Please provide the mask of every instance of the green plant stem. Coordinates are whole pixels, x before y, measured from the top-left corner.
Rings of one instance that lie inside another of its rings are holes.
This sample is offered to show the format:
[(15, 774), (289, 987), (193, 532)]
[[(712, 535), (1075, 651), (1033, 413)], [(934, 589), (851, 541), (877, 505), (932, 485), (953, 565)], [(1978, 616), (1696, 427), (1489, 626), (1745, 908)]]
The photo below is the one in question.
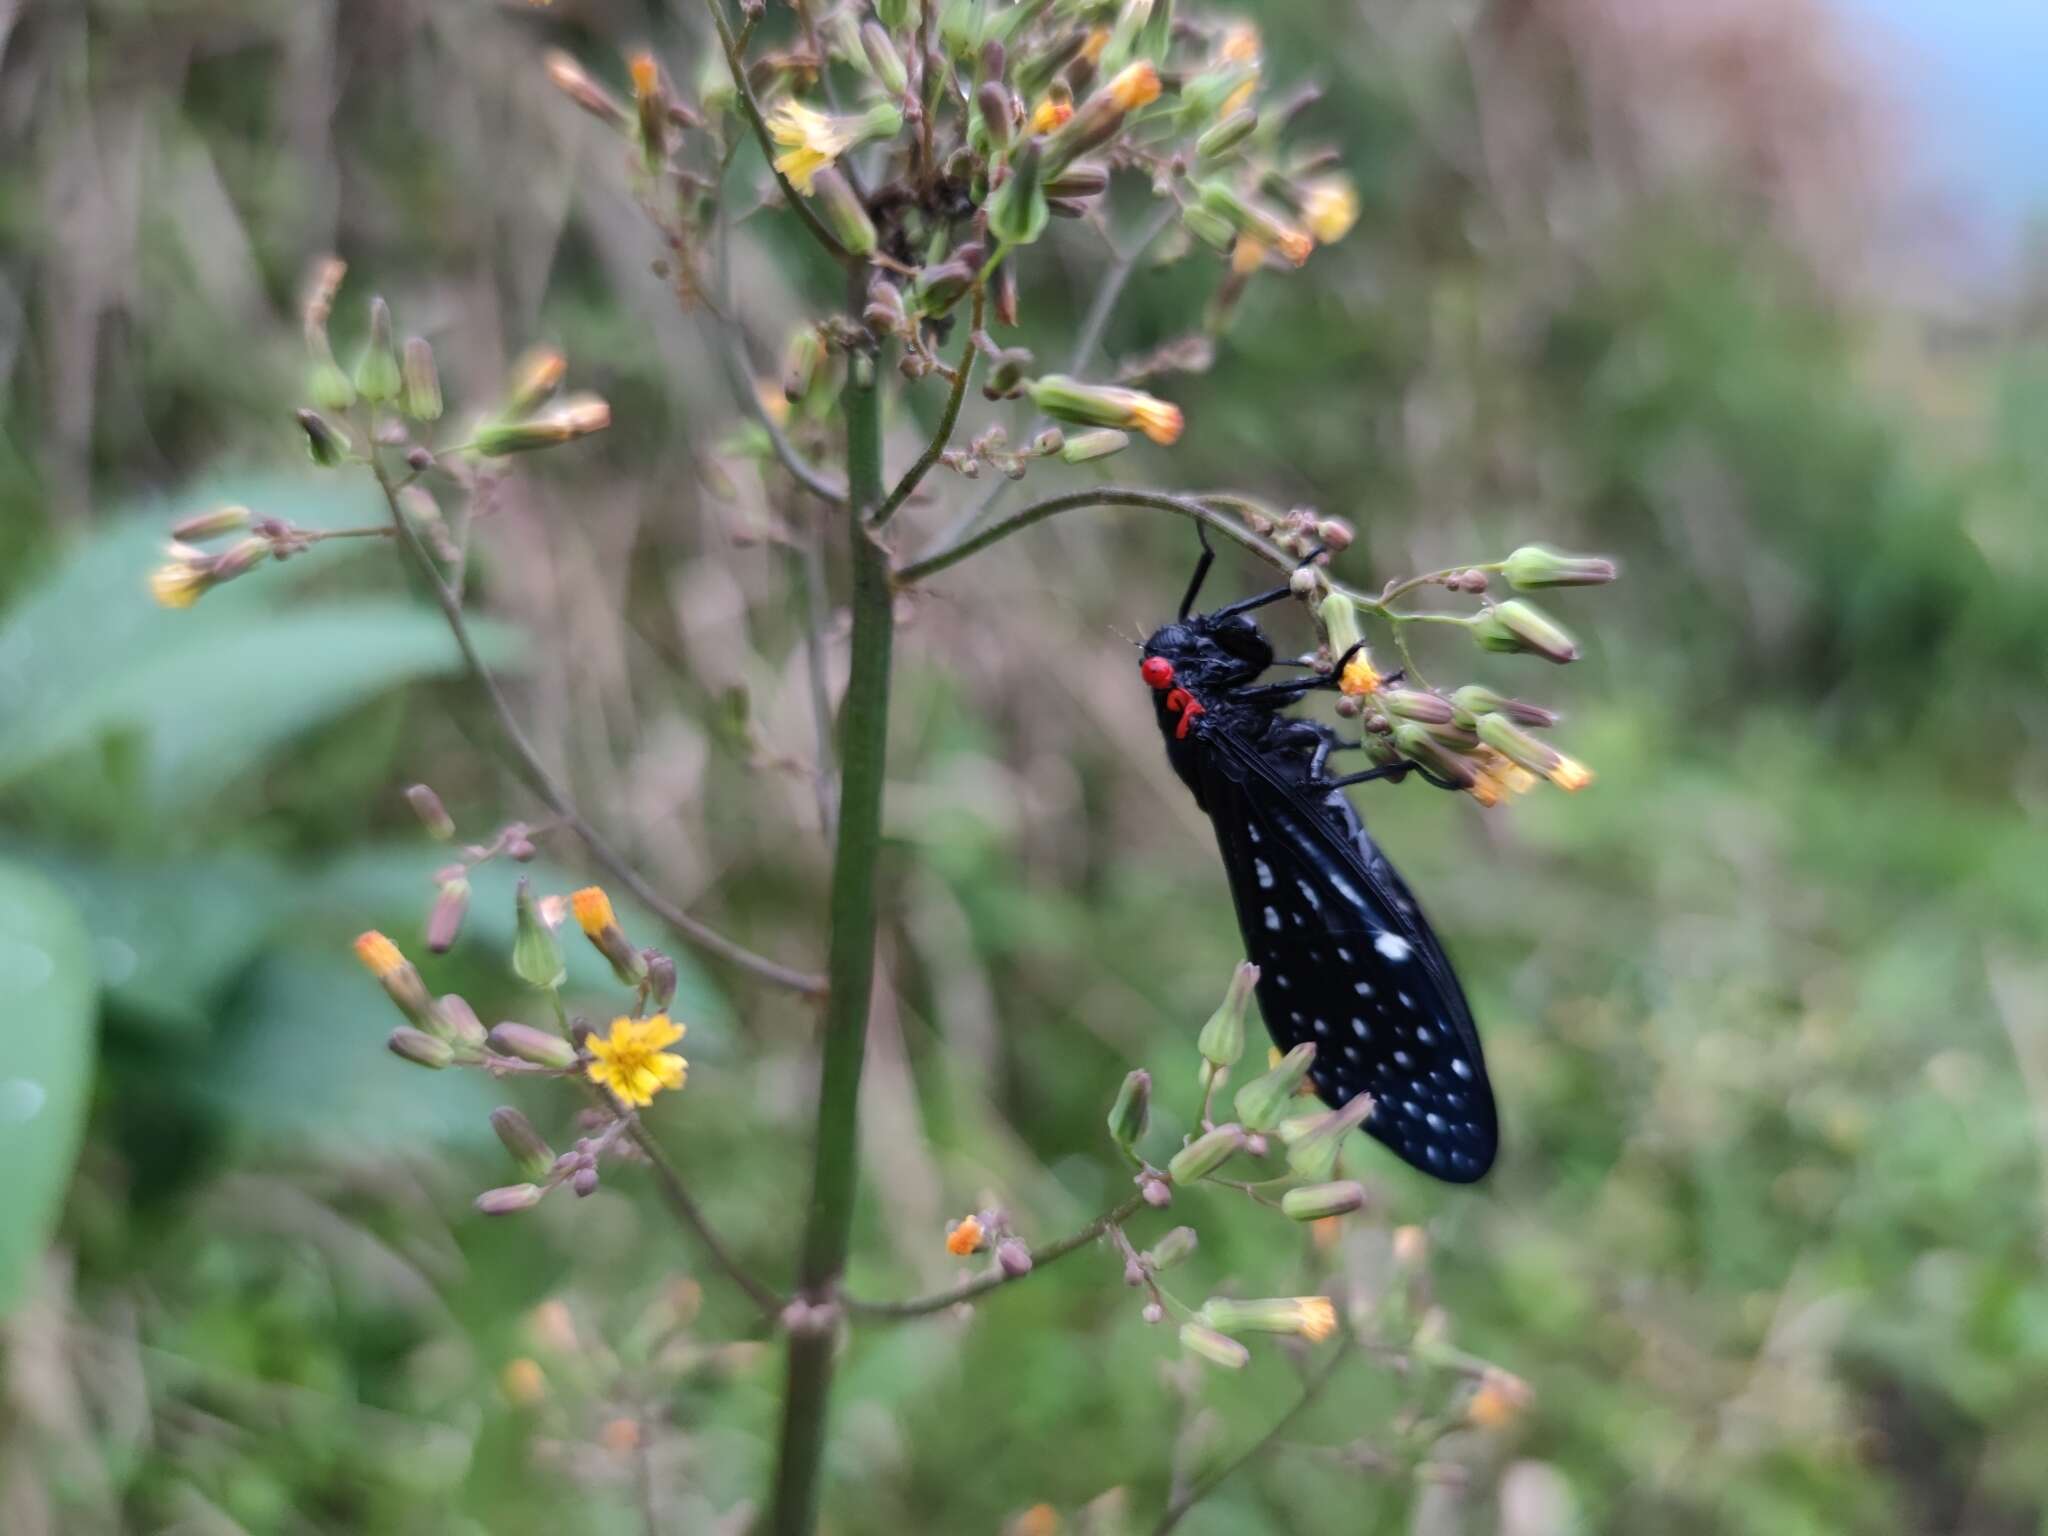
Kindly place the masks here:
[(566, 790), (548, 769), (523, 730), (500, 683), (481, 656), (467, 627), (461, 595), (442, 577), (423, 541), (399, 508), (395, 484), (381, 462), (373, 457), (369, 465), (385, 498), (388, 513), (400, 542), (437, 601), (470, 675), (490, 705), (517, 771), (537, 796), (579, 837), (595, 860), (673, 931), (698, 947), (762, 979), (812, 996), (821, 994), (825, 979), (791, 968), (749, 950), (689, 914), (655, 890), (583, 817)]
[(824, 225), (782, 171), (775, 167), (776, 146), (748, 79), (740, 40), (734, 33), (719, 0), (706, 0), (742, 111), (748, 121), (788, 205), (817, 242), (839, 262), (857, 269), (861, 264)]
[[(850, 675), (841, 714), (841, 781), (837, 839), (830, 893), (830, 938), (811, 1194), (805, 1220), (796, 1294), (813, 1305), (834, 1303), (849, 1244), (858, 1176), (858, 1099), (874, 972), (877, 915), (876, 865), (880, 847), (893, 633), (893, 592), (886, 554), (868, 533), (866, 516), (882, 498), (881, 427), (873, 357), (851, 356), (843, 400), (847, 437), (852, 626)], [(817, 1516), (835, 1338), (830, 1327), (791, 1331), (776, 1481), (766, 1530), (772, 1536), (811, 1536)]]
[(841, 1299), (850, 1316), (877, 1321), (898, 1321), (914, 1319), (951, 1308), (1036, 1273), (1126, 1222), (1144, 1206), (1143, 1197), (1135, 1194), (1074, 1233), (1032, 1250), (1033, 1268), (1015, 1277), (998, 1268), (939, 1292), (895, 1302), (871, 1302), (848, 1296)]
[[(896, 585), (901, 589), (915, 584), (1036, 523), (1063, 512), (1094, 507), (1135, 507), (1171, 512), (1207, 526), (1284, 570), (1296, 564), (1293, 558), (1195, 497), (1164, 492), (1111, 486), (1102, 486), (1046, 499), (1023, 508), (937, 552), (895, 571)], [(1377, 600), (1365, 598), (1361, 605), (1377, 611)]]
[(985, 290), (978, 281), (973, 291), (971, 327), (962, 347), (960, 360), (955, 369), (951, 388), (939, 425), (925, 450), (876, 509), (868, 525), (879, 530), (911, 495), (928, 472), (939, 460), (948, 446), (959, 419), (977, 351), (976, 338), (982, 331), (985, 315)]
[(1185, 1493), (1171, 1501), (1152, 1530), (1151, 1536), (1168, 1536), (1192, 1508), (1241, 1468), (1253, 1460), (1290, 1427), (1314, 1402), (1350, 1354), (1354, 1341), (1348, 1329), (1341, 1336), (1339, 1344), (1316, 1374), (1304, 1386), (1298, 1399), (1265, 1433), (1228, 1462), (1195, 1484)]

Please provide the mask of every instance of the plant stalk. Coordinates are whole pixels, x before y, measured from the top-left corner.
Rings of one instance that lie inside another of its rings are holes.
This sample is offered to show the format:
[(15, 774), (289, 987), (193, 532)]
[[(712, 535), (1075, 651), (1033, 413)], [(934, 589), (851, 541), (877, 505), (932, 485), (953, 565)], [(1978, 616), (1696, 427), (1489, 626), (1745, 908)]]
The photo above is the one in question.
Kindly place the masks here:
[[(806, 1212), (796, 1294), (813, 1305), (834, 1304), (848, 1249), (858, 1180), (857, 1112), (874, 970), (876, 927), (876, 866), (880, 843), (893, 632), (893, 590), (887, 558), (864, 524), (882, 498), (882, 441), (874, 359), (857, 353), (851, 357), (843, 406), (846, 418), (852, 627), (850, 677), (839, 720), (841, 774), (838, 831), (830, 894), (830, 937), (811, 1196)], [(777, 1473), (766, 1531), (773, 1536), (809, 1536), (816, 1526), (836, 1327), (791, 1328)]]

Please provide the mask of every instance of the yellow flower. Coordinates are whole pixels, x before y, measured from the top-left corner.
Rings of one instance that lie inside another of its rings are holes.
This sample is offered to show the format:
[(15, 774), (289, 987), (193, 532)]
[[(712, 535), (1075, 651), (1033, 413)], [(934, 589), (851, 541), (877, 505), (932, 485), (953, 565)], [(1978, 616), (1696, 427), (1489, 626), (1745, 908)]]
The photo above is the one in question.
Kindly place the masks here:
[(1317, 178), (1305, 188), (1303, 216), (1316, 240), (1324, 244), (1333, 244), (1342, 239), (1354, 225), (1359, 215), (1359, 204), (1356, 190), (1347, 178), (1340, 176)]
[(592, 886), (577, 890), (572, 894), (571, 903), (579, 924), (586, 936), (594, 937), (608, 928), (616, 925), (616, 918), (608, 897), (601, 887)]
[(1111, 37), (1111, 30), (1107, 27), (1096, 27), (1088, 35), (1081, 50), (1081, 56), (1092, 64), (1098, 62)]
[(1149, 60), (1140, 60), (1129, 65), (1110, 80), (1104, 88), (1105, 93), (1120, 111), (1128, 112), (1157, 100), (1163, 87), (1155, 67)]
[(685, 1028), (672, 1022), (666, 1014), (658, 1014), (642, 1020), (621, 1016), (613, 1021), (608, 1035), (591, 1034), (585, 1043), (594, 1058), (585, 1069), (591, 1081), (609, 1089), (625, 1104), (639, 1106), (649, 1105), (658, 1091), (680, 1089), (685, 1085), (687, 1061), (663, 1049), (684, 1037)]
[(1049, 94), (1038, 102), (1032, 113), (1029, 124), (1029, 131), (1034, 135), (1049, 134), (1064, 125), (1073, 115), (1074, 110), (1071, 100), (1057, 99)]
[(1537, 782), (1532, 774), (1489, 746), (1482, 745), (1467, 756), (1474, 773), (1473, 781), (1465, 790), (1483, 805), (1489, 807), (1527, 792)]
[(1591, 784), (1595, 776), (1593, 771), (1578, 761), (1560, 753), (1557, 763), (1550, 768), (1546, 776), (1556, 786), (1572, 793)]
[(946, 1238), (946, 1250), (955, 1257), (964, 1257), (972, 1254), (981, 1248), (984, 1238), (984, 1229), (977, 1216), (970, 1214), (951, 1227)]
[(1533, 1391), (1526, 1382), (1498, 1368), (1488, 1367), (1467, 1406), (1467, 1421), (1482, 1429), (1499, 1429), (1512, 1422), (1533, 1400)]
[(149, 586), (155, 601), (167, 608), (182, 609), (191, 607), (212, 583), (209, 578), (209, 562), (205, 557), (184, 554), (173, 545), (173, 558), (150, 573)]
[(1181, 436), (1184, 426), (1183, 413), (1178, 406), (1135, 391), (1135, 397), (1130, 406), (1131, 422), (1153, 443), (1163, 446), (1171, 445)]
[(642, 51), (634, 53), (629, 62), (629, 71), (636, 99), (644, 99), (654, 94), (659, 85), (659, 69), (651, 53)]
[(1297, 1305), (1300, 1314), (1299, 1333), (1314, 1343), (1326, 1338), (1335, 1330), (1337, 1321), (1333, 1303), (1327, 1297), (1315, 1296), (1298, 1298)]
[(1359, 697), (1376, 693), (1382, 686), (1383, 678), (1373, 664), (1368, 652), (1362, 649), (1345, 664), (1339, 680), (1340, 692), (1348, 696)]
[(374, 976), (382, 980), (394, 975), (407, 963), (397, 946), (379, 931), (371, 930), (359, 935), (353, 944), (359, 959)]

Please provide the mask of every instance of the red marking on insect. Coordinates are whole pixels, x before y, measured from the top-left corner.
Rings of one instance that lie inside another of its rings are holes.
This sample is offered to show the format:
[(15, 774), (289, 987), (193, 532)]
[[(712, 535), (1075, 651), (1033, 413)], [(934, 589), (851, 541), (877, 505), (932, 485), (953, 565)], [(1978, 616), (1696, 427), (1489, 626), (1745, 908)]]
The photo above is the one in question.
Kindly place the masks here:
[(1202, 704), (1198, 701), (1190, 698), (1181, 714), (1175, 733), (1176, 739), (1184, 740), (1195, 717), (1206, 712)]
[(1171, 663), (1165, 657), (1153, 656), (1145, 659), (1141, 664), (1141, 676), (1145, 682), (1155, 690), (1166, 689), (1174, 680), (1174, 671)]
[(1178, 715), (1186, 709), (1194, 702), (1191, 694), (1180, 688), (1175, 688), (1167, 694), (1164, 703), (1169, 712)]

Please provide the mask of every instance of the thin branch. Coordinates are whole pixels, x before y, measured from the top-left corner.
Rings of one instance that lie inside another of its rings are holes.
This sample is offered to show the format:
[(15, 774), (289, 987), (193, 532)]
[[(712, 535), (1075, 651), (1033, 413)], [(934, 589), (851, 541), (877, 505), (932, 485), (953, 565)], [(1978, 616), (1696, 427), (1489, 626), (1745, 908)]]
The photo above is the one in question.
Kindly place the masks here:
[(1198, 497), (1126, 487), (1102, 486), (1046, 499), (1021, 509), (938, 552), (896, 570), (895, 581), (898, 589), (910, 587), (992, 545), (1058, 513), (1095, 507), (1136, 507), (1167, 511), (1205, 525), (1280, 568), (1289, 569), (1296, 563), (1293, 558), (1210, 507)]
[(824, 547), (826, 524), (820, 516), (801, 531), (802, 546), (797, 563), (806, 608), (803, 617), (808, 691), (814, 726), (814, 782), (823, 835), (829, 848), (836, 836), (837, 780), (833, 717), (826, 638), (830, 617)]
[(978, 282), (974, 288), (971, 325), (962, 347), (961, 359), (954, 371), (952, 387), (938, 427), (923, 453), (900, 479), (869, 520), (870, 528), (881, 529), (915, 490), (923, 478), (939, 460), (948, 446), (958, 422), (977, 351), (976, 341), (984, 325), (986, 288)]
[(422, 540), (399, 508), (395, 486), (380, 461), (372, 457), (370, 464), (404, 548), (434, 594), (469, 673), (490, 704), (516, 769), (536, 794), (583, 842), (594, 860), (672, 930), (701, 949), (769, 982), (812, 996), (824, 994), (825, 978), (785, 966), (751, 951), (695, 918), (655, 890), (585, 819), (523, 731), (499, 681), (480, 655), (467, 625), (461, 599), (441, 576)]
[(800, 487), (834, 507), (845, 505), (846, 487), (810, 462), (778, 425), (755, 390), (751, 372), (742, 353), (737, 318), (713, 320), (721, 332), (720, 356), (730, 387), (766, 435), (775, 456)]
[(725, 15), (721, 0), (704, 0), (717, 30), (735, 90), (747, 119), (787, 203), (819, 244), (844, 266), (859, 267), (858, 261), (822, 222), (776, 163), (775, 143), (749, 81), (739, 41)]
[(1032, 1268), (1015, 1277), (998, 1268), (934, 1294), (893, 1302), (873, 1302), (842, 1295), (842, 1303), (851, 1316), (881, 1321), (897, 1321), (917, 1318), (951, 1308), (1036, 1273), (1065, 1256), (1084, 1247), (1113, 1228), (1119, 1228), (1142, 1208), (1144, 1201), (1136, 1194), (1093, 1220), (1077, 1232), (1032, 1250)]
[(708, 1222), (667, 1155), (637, 1115), (629, 1112), (628, 1133), (649, 1161), (661, 1199), (675, 1217), (691, 1231), (717, 1266), (744, 1292), (771, 1323), (778, 1319), (785, 1303), (771, 1288), (750, 1273), (732, 1254)]
[(1313, 1403), (1350, 1354), (1354, 1342), (1347, 1328), (1338, 1345), (1317, 1374), (1306, 1383), (1298, 1399), (1267, 1431), (1238, 1455), (1170, 1503), (1153, 1529), (1150, 1536), (1168, 1536), (1192, 1508), (1241, 1468), (1253, 1460), (1290, 1427)]

